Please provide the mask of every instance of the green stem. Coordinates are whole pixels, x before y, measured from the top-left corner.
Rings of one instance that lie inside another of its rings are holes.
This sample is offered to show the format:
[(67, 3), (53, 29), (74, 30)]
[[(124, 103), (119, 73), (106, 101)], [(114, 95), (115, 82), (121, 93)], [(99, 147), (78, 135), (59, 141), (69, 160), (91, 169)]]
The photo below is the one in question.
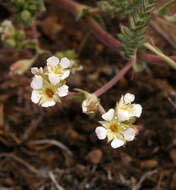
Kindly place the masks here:
[(145, 47), (156, 54), (157, 55), (164, 61), (166, 61), (172, 68), (176, 69), (176, 62), (171, 59), (171, 58), (167, 56), (163, 53), (157, 48), (153, 46), (149, 43), (148, 42), (144, 44)]

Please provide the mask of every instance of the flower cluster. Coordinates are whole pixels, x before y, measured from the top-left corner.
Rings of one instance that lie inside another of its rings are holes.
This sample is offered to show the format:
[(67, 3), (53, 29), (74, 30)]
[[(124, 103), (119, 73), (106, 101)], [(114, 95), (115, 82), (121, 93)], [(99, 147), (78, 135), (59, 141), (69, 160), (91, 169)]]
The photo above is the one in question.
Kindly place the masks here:
[(15, 28), (10, 20), (5, 20), (1, 23), (0, 28), (1, 40), (4, 44), (5, 46), (15, 48), (20, 48), (24, 39), (25, 39), (25, 34), (23, 30), (19, 30), (15, 29)]
[(48, 107), (53, 106), (57, 103), (55, 102), (60, 102), (60, 98), (68, 95), (68, 87), (65, 80), (70, 74), (70, 61), (66, 58), (62, 58), (60, 61), (57, 57), (53, 56), (47, 59), (47, 65), (44, 69), (35, 67), (31, 68), (31, 71), (34, 75), (33, 79), (31, 83), (31, 86), (33, 90), (31, 98), (32, 102), (40, 104), (43, 107)]
[(102, 126), (98, 126), (95, 131), (98, 138), (98, 139), (102, 140), (106, 138), (106, 136), (109, 143), (111, 140), (111, 144), (112, 148), (117, 148), (124, 145), (127, 141), (133, 141), (135, 137), (136, 133), (136, 129), (134, 125), (133, 124), (135, 121), (135, 117), (140, 117), (142, 112), (142, 106), (139, 104), (132, 104), (133, 100), (134, 102), (135, 97), (133, 94), (127, 93), (126, 95), (121, 97), (120, 101), (116, 104), (116, 108), (114, 109), (109, 109), (106, 113), (101, 116), (105, 120), (103, 121), (99, 121)]

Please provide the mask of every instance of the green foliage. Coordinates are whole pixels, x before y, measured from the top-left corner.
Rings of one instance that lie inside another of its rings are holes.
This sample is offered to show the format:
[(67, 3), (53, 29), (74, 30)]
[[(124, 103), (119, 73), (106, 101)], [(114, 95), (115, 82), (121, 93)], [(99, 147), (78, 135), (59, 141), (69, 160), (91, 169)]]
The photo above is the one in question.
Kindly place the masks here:
[(45, 11), (45, 6), (43, 0), (12, 0), (12, 5), (13, 9), (17, 16), (18, 20), (22, 22), (25, 25), (23, 26), (28, 26), (32, 25), (32, 23), (33, 19), (37, 12), (40, 12)]
[[(154, 5), (154, 0), (137, 0), (140, 1), (140, 5), (133, 13), (133, 14), (129, 16), (129, 26), (121, 26), (121, 32), (118, 36), (122, 43), (121, 48), (121, 50), (125, 52), (126, 57), (130, 58), (134, 53), (138, 49), (143, 47), (143, 45), (145, 42), (144, 36), (145, 32), (145, 28), (148, 24), (150, 19), (150, 15), (153, 9)], [(137, 2), (135, 0), (133, 1)]]
[(155, 14), (158, 15), (162, 16), (166, 15), (171, 7), (174, 3), (175, 0), (170, 0), (167, 2), (156, 11)]
[(132, 16), (136, 14), (136, 10), (142, 6), (143, 1), (141, 0), (103, 0), (98, 3), (99, 8), (103, 10), (105, 12), (113, 16), (116, 14), (120, 17), (125, 18), (129, 16)]
[(24, 41), (26, 36), (25, 37), (25, 32), (22, 30), (16, 30), (14, 35), (9, 37), (9, 38), (4, 39), (3, 44), (4, 42), (4, 46), (12, 48), (20, 49), (22, 47), (23, 41)]

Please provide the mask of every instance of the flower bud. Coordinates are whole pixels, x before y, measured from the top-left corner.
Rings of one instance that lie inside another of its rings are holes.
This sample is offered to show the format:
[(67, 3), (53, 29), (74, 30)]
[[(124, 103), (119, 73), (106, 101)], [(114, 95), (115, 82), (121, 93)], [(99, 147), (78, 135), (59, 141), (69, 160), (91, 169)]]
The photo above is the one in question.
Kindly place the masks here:
[(83, 113), (90, 115), (95, 114), (97, 110), (99, 105), (100, 105), (100, 100), (93, 94), (91, 94), (85, 91), (80, 89), (75, 89), (78, 91), (83, 94), (85, 98), (83, 102), (82, 103), (82, 109)]
[(10, 38), (8, 39), (4, 42), (5, 46), (13, 48), (17, 47), (16, 46), (16, 42), (14, 38)]
[(14, 74), (16, 74), (21, 75), (29, 69), (34, 61), (34, 59), (23, 59), (19, 60), (13, 64), (12, 65), (10, 68), (11, 72)]
[(22, 41), (25, 39), (25, 34), (24, 30), (18, 30), (16, 33), (16, 39)]
[(27, 10), (23, 10), (25, 11), (22, 11), (20, 16), (21, 16), (22, 21), (27, 25), (31, 24), (32, 22), (32, 18), (31, 13)]

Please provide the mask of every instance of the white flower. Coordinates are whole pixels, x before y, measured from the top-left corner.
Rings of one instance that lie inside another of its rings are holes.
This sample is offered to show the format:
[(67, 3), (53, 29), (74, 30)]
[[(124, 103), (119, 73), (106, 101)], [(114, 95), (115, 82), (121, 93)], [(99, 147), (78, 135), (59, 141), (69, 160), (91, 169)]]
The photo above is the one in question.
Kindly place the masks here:
[(69, 76), (70, 72), (70, 69), (69, 68), (71, 64), (69, 60), (66, 58), (62, 58), (59, 62), (59, 59), (57, 57), (53, 56), (49, 58), (48, 57), (47, 61), (48, 77), (51, 83), (54, 85), (58, 84), (61, 81), (59, 80), (63, 80), (65, 79)]
[(32, 83), (31, 81), (31, 86), (33, 89), (31, 98), (32, 102), (40, 104), (43, 107), (48, 107), (53, 106), (57, 103), (56, 102), (60, 101), (60, 97), (64, 97), (64, 96), (68, 95), (68, 86), (66, 85), (61, 85), (63, 86), (56, 85), (56, 86), (51, 84), (51, 83), (44, 79), (39, 75), (35, 75), (33, 78)]
[(103, 125), (102, 126), (98, 126), (95, 130), (96, 136), (97, 134), (98, 139), (103, 140), (107, 137), (109, 143), (111, 140), (111, 144), (112, 148), (117, 148), (124, 145), (127, 142), (125, 141), (130, 141), (134, 140), (136, 132), (132, 125), (130, 124), (126, 124), (122, 122), (119, 121), (117, 116), (115, 110), (111, 108), (106, 113), (102, 115), (102, 118), (106, 121), (101, 121), (99, 122)]
[(128, 141), (133, 141), (135, 137), (136, 131), (136, 130), (132, 128), (128, 128), (128, 129), (122, 132), (124, 136), (124, 138)]
[(68, 95), (68, 88), (70, 88), (66, 85), (61, 86), (59, 89), (58, 87), (58, 92), (57, 92), (60, 97), (63, 97)]
[(111, 121), (113, 119), (114, 115), (114, 109), (110, 108), (112, 109), (107, 110), (109, 111), (107, 112), (106, 113), (102, 115), (102, 118), (107, 121)]
[(43, 78), (41, 76), (35, 75), (33, 78), (32, 82), (31, 83), (31, 87), (35, 90), (41, 89), (43, 86)]
[(117, 106), (117, 110), (116, 110), (118, 117), (119, 121), (124, 121), (128, 120), (132, 117), (140, 117), (142, 112), (142, 106), (139, 104), (133, 104), (131, 103), (135, 100), (135, 96), (133, 94), (127, 93), (126, 95), (121, 97), (119, 104)]
[(125, 144), (123, 140), (115, 138), (114, 139), (111, 143), (112, 148), (115, 148), (113, 149), (118, 148), (124, 145)]
[(98, 139), (103, 140), (105, 139), (107, 135), (107, 131), (104, 127), (100, 126), (96, 128), (95, 131), (98, 138)]
[(42, 67), (38, 68), (36, 67), (32, 67), (31, 69), (31, 73), (35, 75), (38, 75), (43, 73), (43, 68)]

